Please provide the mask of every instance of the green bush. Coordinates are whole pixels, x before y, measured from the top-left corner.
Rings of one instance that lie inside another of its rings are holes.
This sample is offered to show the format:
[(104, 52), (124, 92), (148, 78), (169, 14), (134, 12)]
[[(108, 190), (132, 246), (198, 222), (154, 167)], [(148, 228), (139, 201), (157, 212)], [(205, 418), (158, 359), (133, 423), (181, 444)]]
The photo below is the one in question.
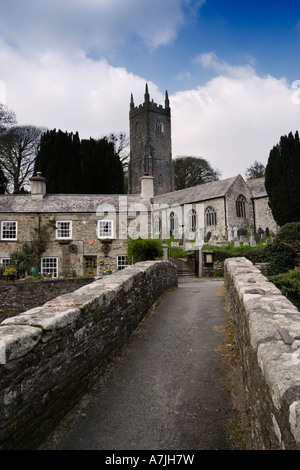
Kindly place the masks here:
[(300, 310), (300, 270), (299, 268), (292, 270), (285, 273), (280, 274), (268, 277), (269, 280), (276, 285), (287, 298)]
[(228, 247), (220, 248), (221, 247), (204, 246), (203, 249), (204, 250), (214, 251), (214, 257), (215, 261), (219, 261), (222, 262), (226, 259), (232, 257), (245, 257), (254, 263), (267, 262), (269, 257), (269, 246), (263, 245), (258, 245), (254, 247), (246, 246), (242, 246), (236, 248), (230, 245)]
[(295, 268), (300, 264), (300, 222), (287, 223), (282, 227), (276, 236), (269, 250), (269, 260), (268, 275), (275, 275), (286, 272)]
[(132, 259), (134, 263), (141, 261), (160, 259), (163, 255), (163, 251), (162, 244), (159, 240), (151, 239), (139, 239), (141, 238), (135, 240), (133, 239), (128, 240), (127, 245), (127, 258)]

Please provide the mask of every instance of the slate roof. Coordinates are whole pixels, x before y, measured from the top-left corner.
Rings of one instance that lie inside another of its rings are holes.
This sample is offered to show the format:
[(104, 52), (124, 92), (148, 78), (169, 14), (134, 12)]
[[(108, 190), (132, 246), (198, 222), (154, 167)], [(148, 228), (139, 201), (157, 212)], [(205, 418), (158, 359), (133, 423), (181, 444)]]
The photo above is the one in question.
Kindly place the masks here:
[[(134, 204), (134, 210), (139, 210), (138, 204), (143, 204), (140, 211), (147, 205), (145, 201), (141, 200), (140, 195), (88, 194), (46, 194), (44, 198), (40, 199), (36, 199), (29, 194), (20, 194), (16, 195), (0, 195), (0, 213), (96, 213), (97, 209), (99, 205), (107, 204), (112, 205), (117, 213), (120, 209), (120, 197), (127, 197), (127, 209)], [(166, 204), (169, 206), (181, 204), (186, 204), (223, 197), (237, 178), (242, 176), (238, 175), (233, 177), (204, 184), (160, 195), (154, 196), (153, 201), (154, 204)], [(267, 197), (264, 177), (259, 179), (251, 180), (246, 182), (251, 192), (253, 198)]]
[(175, 191), (173, 192), (155, 196), (154, 201), (155, 204), (169, 204), (167, 205), (185, 204), (217, 198), (224, 196), (234, 182), (239, 176), (235, 176), (230, 178), (225, 179), (211, 182), (180, 190)]
[(84, 213), (96, 213), (98, 206), (104, 204), (109, 204), (113, 206), (117, 212), (119, 209), (119, 196), (123, 197), (127, 196), (127, 204), (129, 208), (133, 203), (135, 206), (142, 202), (139, 195), (123, 195), (75, 194), (47, 194), (41, 199), (36, 199), (29, 194), (19, 195), (0, 195), (0, 213)]
[(263, 177), (261, 178), (259, 178), (247, 181), (246, 182), (251, 192), (252, 196), (254, 199), (263, 197), (267, 197), (267, 194), (265, 186), (265, 178)]

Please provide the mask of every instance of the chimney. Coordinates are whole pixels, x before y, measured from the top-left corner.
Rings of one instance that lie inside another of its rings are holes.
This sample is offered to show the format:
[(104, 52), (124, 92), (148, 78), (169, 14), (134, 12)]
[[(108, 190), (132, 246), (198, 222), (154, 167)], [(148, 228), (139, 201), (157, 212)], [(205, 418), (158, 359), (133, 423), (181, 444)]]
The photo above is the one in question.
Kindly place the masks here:
[(154, 195), (154, 178), (146, 173), (145, 173), (143, 177), (141, 179), (141, 199), (150, 201), (153, 197)]
[(37, 172), (36, 176), (35, 176), (30, 179), (31, 183), (31, 196), (37, 199), (41, 199), (45, 196), (46, 192), (46, 182), (45, 178), (42, 177), (40, 172)]

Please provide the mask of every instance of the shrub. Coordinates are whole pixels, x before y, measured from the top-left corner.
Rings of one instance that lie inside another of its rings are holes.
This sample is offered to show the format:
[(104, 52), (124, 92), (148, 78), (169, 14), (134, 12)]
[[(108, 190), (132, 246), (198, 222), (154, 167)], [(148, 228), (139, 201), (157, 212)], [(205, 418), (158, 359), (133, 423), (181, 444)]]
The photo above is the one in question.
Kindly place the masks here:
[(286, 272), (295, 268), (300, 262), (300, 222), (293, 222), (287, 224), (282, 227), (276, 236), (272, 245), (270, 245), (269, 254), (269, 259), (270, 263), (268, 269), (268, 275), (274, 275)]
[(13, 266), (8, 266), (3, 273), (3, 276), (8, 280), (12, 280), (16, 279), (17, 275), (17, 271), (15, 267)]
[(219, 261), (222, 262), (226, 259), (232, 257), (245, 257), (254, 263), (267, 262), (268, 260), (269, 246), (264, 245), (260, 245), (253, 247), (248, 246), (236, 248), (230, 245), (224, 248), (207, 246), (203, 247), (204, 250), (207, 249), (210, 251), (214, 251), (214, 257), (215, 261)]
[(269, 280), (276, 285), (287, 298), (300, 310), (300, 269), (296, 267), (296, 269), (288, 271), (288, 272), (272, 276), (269, 276)]
[(139, 239), (141, 238), (135, 240), (131, 238), (127, 243), (127, 255), (128, 259), (132, 259), (134, 263), (141, 261), (160, 259), (163, 255), (162, 243), (158, 240), (152, 239)]

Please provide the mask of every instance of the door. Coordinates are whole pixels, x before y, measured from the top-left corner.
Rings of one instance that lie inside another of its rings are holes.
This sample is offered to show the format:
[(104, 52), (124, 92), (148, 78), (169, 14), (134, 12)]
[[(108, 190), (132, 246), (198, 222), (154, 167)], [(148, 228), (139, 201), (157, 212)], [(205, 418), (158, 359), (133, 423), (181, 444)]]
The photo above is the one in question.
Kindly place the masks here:
[(87, 275), (91, 275), (96, 276), (97, 274), (97, 257), (95, 256), (88, 256), (84, 258), (84, 274)]

